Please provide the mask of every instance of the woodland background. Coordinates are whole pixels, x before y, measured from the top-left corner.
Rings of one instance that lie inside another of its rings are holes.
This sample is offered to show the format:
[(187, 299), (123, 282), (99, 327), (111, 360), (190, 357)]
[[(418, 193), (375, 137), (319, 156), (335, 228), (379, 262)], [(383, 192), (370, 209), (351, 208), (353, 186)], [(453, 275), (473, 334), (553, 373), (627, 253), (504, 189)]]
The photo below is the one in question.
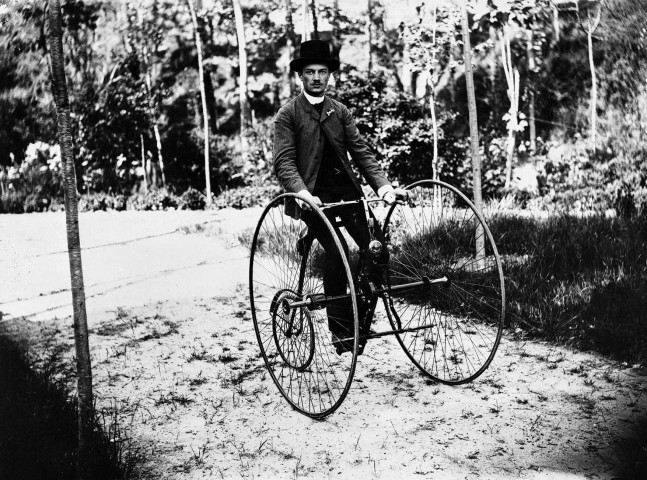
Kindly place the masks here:
[[(127, 209), (204, 208), (214, 196), (215, 205), (243, 207), (264, 202), (280, 191), (271, 172), (271, 121), (276, 110), (299, 90), (295, 76), (290, 76), (287, 65), (303, 35), (329, 40), (343, 64), (329, 93), (352, 108), (359, 127), (390, 176), (402, 184), (434, 175), (469, 192), (471, 183), (468, 122), (459, 16), (452, 2), (295, 0), (235, 1), (222, 0), (184, 1), (150, 0), (126, 1), (63, 1), (67, 76), (72, 108), (78, 190), (82, 194), (81, 209)], [(485, 198), (516, 198), (518, 205), (584, 211), (614, 209), (623, 216), (643, 212), (647, 201), (647, 94), (645, 81), (647, 61), (647, 4), (635, 1), (485, 0), (476, 3), (470, 16)], [(51, 89), (45, 2), (13, 1), (0, 5), (0, 182), (2, 186), (0, 212), (15, 213), (62, 209), (62, 180)], [(210, 188), (205, 188), (205, 144), (208, 152)], [(201, 70), (207, 121), (207, 142), (201, 92)], [(189, 5), (194, 9), (201, 57)], [(234, 6), (241, 6), (238, 28)], [(596, 66), (594, 82), (589, 60)]]

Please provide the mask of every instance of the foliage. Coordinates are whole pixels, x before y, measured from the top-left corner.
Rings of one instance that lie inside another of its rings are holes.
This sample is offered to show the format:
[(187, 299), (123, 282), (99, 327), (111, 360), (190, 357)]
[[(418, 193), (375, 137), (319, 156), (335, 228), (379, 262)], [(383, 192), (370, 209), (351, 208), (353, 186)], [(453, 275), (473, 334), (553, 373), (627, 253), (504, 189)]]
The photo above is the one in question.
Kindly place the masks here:
[(53, 199), (61, 198), (63, 181), (61, 167), (60, 147), (54, 145), (50, 145), (43, 142), (36, 142), (28, 145), (25, 152), (24, 159), (19, 167), (10, 167), (7, 171), (6, 189), (0, 201), (0, 212), (7, 213), (27, 213), (47, 211)]
[(197, 210), (204, 210), (206, 204), (206, 200), (205, 195), (193, 188), (190, 188), (182, 194), (179, 204), (180, 209)]
[[(109, 198), (136, 195), (129, 203), (142, 208), (160, 208), (154, 194), (137, 193), (143, 191), (145, 163), (160, 176), (154, 127), (159, 128), (168, 194), (179, 195), (191, 188), (200, 190), (204, 184), (202, 114), (199, 107), (196, 53), (186, 4), (164, 0), (129, 2), (126, 8), (115, 0), (64, 2), (68, 80), (71, 92), (77, 178), (81, 193), (90, 195), (84, 209), (111, 209)], [(394, 69), (430, 72), (438, 109), (440, 178), (468, 191), (471, 183), (464, 85), (454, 9), (439, 6), (435, 24), (431, 24), (432, 5), (420, 6), (418, 16), (393, 29), (385, 22), (395, 2), (375, 1), (373, 15), (376, 65), (371, 78), (347, 66), (331, 94), (353, 109), (359, 127), (390, 176), (403, 183), (430, 176), (433, 145), (427, 95), (420, 98), (400, 91), (392, 80)], [(512, 25), (512, 60), (520, 72), (522, 89), (520, 112), (527, 112), (530, 91), (535, 93), (537, 133), (549, 142), (573, 143), (576, 134), (588, 131), (588, 91), (590, 87), (586, 41), (577, 14), (561, 11), (559, 40), (553, 31), (552, 12), (546, 0), (489, 0), (471, 13), (485, 197), (503, 195), (502, 169), (505, 161), (502, 142), (506, 126), (503, 117), (509, 104), (496, 43), (488, 28)], [(644, 125), (641, 83), (647, 70), (647, 32), (644, 26), (647, 4), (625, 0), (607, 0), (593, 48), (600, 86), (600, 132), (605, 140), (599, 152), (583, 152), (547, 162), (541, 191), (548, 203), (579, 209), (615, 207), (625, 215), (637, 215), (645, 206)], [(202, 4), (200, 27), (204, 44), (212, 162), (210, 175), (216, 192), (247, 186), (263, 186), (274, 180), (269, 167), (271, 152), (271, 117), (284, 99), (285, 31), (282, 21), (285, 7), (281, 0), (247, 2), (244, 6), (250, 79), (250, 104), (257, 120), (249, 135), (250, 155), (243, 161), (238, 136), (239, 120), (237, 78), (239, 67), (231, 2), (219, 0)], [(29, 144), (55, 142), (55, 118), (49, 86), (49, 71), (44, 6), (35, 1), (9, 2), (0, 17), (0, 165), (20, 169)], [(55, 174), (32, 171), (2, 195), (2, 211), (34, 211), (59, 207), (61, 199)], [(334, 51), (351, 52), (349, 38), (365, 29), (366, 15), (355, 17), (320, 2), (319, 15), (331, 22), (335, 30)], [(531, 30), (534, 67), (528, 64), (527, 35)], [(525, 139), (518, 146), (518, 158), (526, 158)], [(542, 164), (545, 151), (528, 160)], [(292, 1), (295, 14), (300, 6)]]
[(260, 206), (265, 206), (269, 201), (277, 196), (281, 193), (281, 188), (276, 185), (269, 185), (267, 186), (248, 186), (230, 190), (224, 190), (215, 200), (214, 205), (218, 208), (225, 208), (229, 207), (239, 209)]
[[(408, 94), (401, 92), (385, 92), (387, 77), (382, 73), (377, 73), (369, 79), (352, 67), (345, 67), (333, 95), (338, 100), (347, 105), (353, 114), (359, 130), (373, 150), (380, 165), (389, 173), (392, 178), (404, 183), (431, 176), (431, 161), (433, 154), (433, 138), (423, 106)], [(438, 124), (442, 127), (442, 116)], [(442, 129), (439, 133), (441, 139), (443, 135)]]

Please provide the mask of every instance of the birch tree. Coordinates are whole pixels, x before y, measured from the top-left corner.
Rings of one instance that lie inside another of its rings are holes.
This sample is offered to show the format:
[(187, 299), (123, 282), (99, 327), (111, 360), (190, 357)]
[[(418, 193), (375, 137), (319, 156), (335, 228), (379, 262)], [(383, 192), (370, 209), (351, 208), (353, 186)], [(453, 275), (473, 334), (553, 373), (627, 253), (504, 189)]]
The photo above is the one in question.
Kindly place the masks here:
[(248, 65), (244, 21), (240, 4), (240, 0), (232, 0), (233, 5), (236, 29), (236, 34), (238, 42), (239, 64), (239, 82), (238, 86), (239, 92), (240, 114), (240, 135), (241, 149), (243, 157), (246, 160), (248, 156), (247, 125), (248, 127), (249, 110), (248, 91), (247, 87), (248, 79), (247, 69)]
[(70, 107), (64, 68), (62, 17), (59, 0), (50, 0), (49, 5), (49, 41), (52, 64), (52, 81), (56, 106), (58, 133), (63, 167), (67, 239), (71, 281), (77, 377), (78, 403), (78, 454), (77, 477), (84, 480), (89, 478), (87, 470), (93, 423), (93, 403), (92, 374), (87, 323), (87, 316), (80, 242), (76, 180), (73, 153), (72, 137), (70, 131)]
[(188, 7), (190, 12), (194, 33), (197, 54), (198, 66), (198, 72), (202, 109), (204, 144), (204, 158), (206, 203), (210, 206), (212, 198), (211, 192), (210, 163), (209, 152), (210, 148), (209, 135), (209, 119), (206, 96), (204, 77), (203, 55), (202, 50), (202, 43), (197, 18), (196, 11), (193, 0), (187, 0)]
[(593, 34), (599, 25), (601, 17), (601, 5), (599, 1), (594, 0), (588, 2), (586, 6), (586, 17), (583, 26), (587, 36), (589, 66), (591, 74), (590, 111), (590, 138), (591, 148), (596, 149), (597, 119), (597, 80), (593, 52)]
[(506, 148), (505, 189), (509, 189), (511, 185), (512, 170), (513, 166), (516, 140), (516, 132), (525, 128), (525, 121), (519, 122), (520, 77), (518, 69), (513, 66), (510, 39), (510, 29), (509, 25), (504, 25), (500, 38), (501, 58), (507, 84), (507, 94), (510, 101), (510, 108), (503, 118), (506, 123), (508, 132), (508, 136)]
[(310, 0), (310, 8), (312, 19), (312, 27), (313, 25), (312, 34), (312, 39), (317, 40), (319, 39), (318, 18), (318, 9), (317, 0)]
[[(479, 148), (479, 139), (475, 91), (471, 52), (470, 30), (469, 23), (467, 5), (463, 3), (462, 10), (461, 26), (463, 43), (463, 54), (465, 66), (465, 75), (467, 87), (467, 93), (471, 147), (473, 182), (473, 200), (476, 208), (479, 212), (483, 211), (482, 191), (481, 182), (481, 162)], [(476, 234), (476, 243), (475, 256), (482, 259), (485, 255), (484, 232), (482, 226), (478, 224)]]
[(372, 70), (373, 64), (373, 45), (372, 47), (373, 39), (372, 33), (373, 15), (373, 0), (367, 0), (366, 23), (365, 32), (366, 36), (367, 46), (368, 65), (367, 69), (369, 76)]
[[(286, 45), (289, 59), (294, 58), (294, 50), (295, 36), (292, 12), (292, 0), (285, 0), (286, 14)], [(286, 72), (285, 77), (289, 85), (290, 97), (292, 97), (296, 94), (295, 84), (288, 64), (285, 71)]]

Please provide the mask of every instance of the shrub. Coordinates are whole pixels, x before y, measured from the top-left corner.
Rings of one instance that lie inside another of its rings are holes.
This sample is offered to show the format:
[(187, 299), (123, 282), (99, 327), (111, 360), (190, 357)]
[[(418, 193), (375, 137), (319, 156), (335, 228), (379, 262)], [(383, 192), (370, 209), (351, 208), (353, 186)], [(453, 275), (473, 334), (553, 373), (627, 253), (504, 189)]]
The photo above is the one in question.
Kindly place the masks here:
[(223, 191), (219, 196), (215, 198), (214, 206), (218, 208), (224, 208), (229, 207), (239, 209), (266, 205), (272, 199), (281, 193), (281, 188), (275, 185), (269, 185), (267, 186), (248, 186), (236, 189), (228, 190)]
[(191, 187), (181, 195), (178, 205), (180, 209), (199, 210), (204, 210), (206, 204), (206, 200), (205, 196), (201, 192)]
[(144, 194), (137, 194), (128, 198), (127, 203), (127, 209), (132, 210), (153, 211), (173, 209), (177, 208), (180, 200), (166, 189), (160, 189), (158, 190), (152, 190)]

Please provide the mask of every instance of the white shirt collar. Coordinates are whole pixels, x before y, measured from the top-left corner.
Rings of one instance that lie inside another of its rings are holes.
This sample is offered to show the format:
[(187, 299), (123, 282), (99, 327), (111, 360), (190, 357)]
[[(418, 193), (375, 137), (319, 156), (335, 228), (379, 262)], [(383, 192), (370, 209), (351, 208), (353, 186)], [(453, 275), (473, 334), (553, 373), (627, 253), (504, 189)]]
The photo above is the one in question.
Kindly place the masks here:
[(315, 105), (320, 103), (324, 101), (324, 96), (317, 97), (310, 95), (306, 92), (304, 90), (304, 94), (306, 98), (309, 102), (310, 104)]

